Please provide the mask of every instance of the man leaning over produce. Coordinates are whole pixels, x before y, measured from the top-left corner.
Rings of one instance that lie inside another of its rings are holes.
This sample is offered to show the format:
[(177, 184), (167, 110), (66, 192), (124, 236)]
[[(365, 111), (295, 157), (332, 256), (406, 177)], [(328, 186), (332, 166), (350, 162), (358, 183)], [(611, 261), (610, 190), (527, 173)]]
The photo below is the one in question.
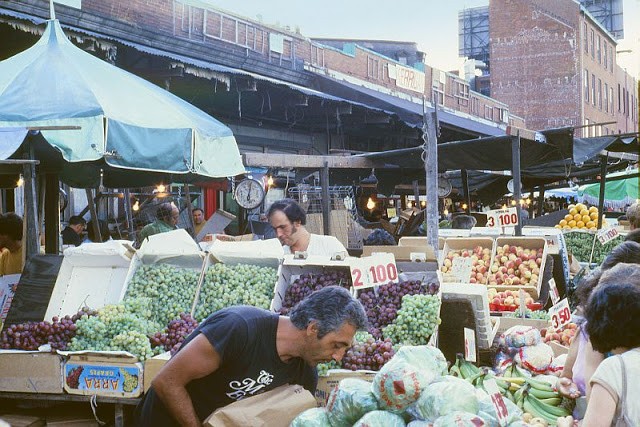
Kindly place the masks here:
[(317, 383), (316, 364), (333, 360), (340, 361), (351, 344), (356, 331), (366, 329), (366, 315), (361, 304), (345, 288), (330, 286), (315, 292), (295, 306), (287, 317), (255, 307), (237, 306), (226, 308), (213, 313), (185, 340), (180, 349), (159, 372), (147, 394), (136, 410), (136, 425), (153, 427), (164, 426), (199, 426), (214, 410), (246, 397), (253, 396), (285, 384), (299, 384), (314, 394)]
[(179, 217), (179, 210), (173, 203), (166, 202), (157, 207), (156, 214), (157, 220), (145, 226), (140, 232), (139, 238), (140, 242), (152, 235), (175, 230)]

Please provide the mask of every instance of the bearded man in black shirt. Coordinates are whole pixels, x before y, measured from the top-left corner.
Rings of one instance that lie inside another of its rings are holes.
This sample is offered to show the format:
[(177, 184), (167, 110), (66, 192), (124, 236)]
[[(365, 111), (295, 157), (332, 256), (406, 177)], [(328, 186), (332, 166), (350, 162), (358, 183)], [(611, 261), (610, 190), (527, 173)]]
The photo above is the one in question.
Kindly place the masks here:
[(295, 306), (287, 317), (255, 307), (237, 306), (218, 311), (208, 317), (185, 341), (178, 352), (160, 371), (136, 411), (136, 426), (201, 426), (204, 419), (216, 409), (243, 398), (252, 396), (285, 384), (299, 384), (314, 394), (317, 383), (316, 364), (333, 360), (340, 361), (349, 347), (357, 330), (366, 330), (366, 314), (361, 304), (345, 288), (330, 286), (315, 292)]

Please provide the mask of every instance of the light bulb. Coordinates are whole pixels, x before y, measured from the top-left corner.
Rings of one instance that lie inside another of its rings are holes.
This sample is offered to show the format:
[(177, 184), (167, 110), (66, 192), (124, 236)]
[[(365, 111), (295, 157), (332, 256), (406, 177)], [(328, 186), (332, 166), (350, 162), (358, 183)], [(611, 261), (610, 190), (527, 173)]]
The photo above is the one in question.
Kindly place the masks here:
[(516, 204), (517, 204), (515, 200), (512, 200), (511, 203), (512, 206), (516, 206)]
[(502, 206), (502, 209), (506, 209), (507, 207), (506, 203), (505, 205), (504, 203)]
[(462, 209), (466, 210), (468, 207), (469, 206), (465, 203), (463, 203), (462, 208)]
[(164, 193), (166, 189), (165, 185), (161, 184), (159, 184), (156, 188), (157, 191), (161, 193)]
[(133, 211), (138, 211), (140, 207), (139, 205), (139, 201), (137, 199), (132, 207)]
[(443, 213), (445, 216), (449, 214), (449, 213), (448, 209), (444, 209)]
[(269, 176), (267, 181), (267, 185), (270, 187), (273, 186), (274, 182), (274, 180), (272, 176)]
[(16, 187), (20, 187), (24, 184), (24, 180), (22, 176), (22, 175), (20, 175), (18, 180), (17, 181), (16, 185), (18, 186)]
[(413, 204), (412, 205), (412, 201), (407, 201), (406, 205), (407, 207), (408, 208), (412, 208)]
[(372, 210), (374, 209), (376, 204), (375, 204), (374, 200), (370, 197), (369, 197), (366, 205), (367, 209)]

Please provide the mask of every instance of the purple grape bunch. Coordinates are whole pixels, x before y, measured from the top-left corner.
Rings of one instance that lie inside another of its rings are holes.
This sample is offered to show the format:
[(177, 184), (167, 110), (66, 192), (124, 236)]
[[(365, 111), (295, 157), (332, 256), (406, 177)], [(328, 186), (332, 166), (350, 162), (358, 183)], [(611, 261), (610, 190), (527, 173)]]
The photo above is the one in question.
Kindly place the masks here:
[(342, 366), (344, 369), (359, 370), (363, 369), (377, 371), (381, 369), (395, 354), (392, 343), (390, 339), (381, 340), (371, 337), (362, 342), (356, 342), (345, 354), (342, 360)]
[(395, 319), (402, 303), (402, 297), (406, 295), (434, 295), (438, 293), (439, 288), (439, 284), (434, 282), (426, 285), (419, 280), (394, 283), (387, 283), (377, 288), (369, 288), (360, 292), (358, 297), (366, 312), (369, 324), (369, 333), (378, 339), (382, 338), (382, 328), (392, 323)]
[(297, 278), (289, 287), (286, 292), (280, 313), (286, 315), (294, 306), (312, 293), (325, 287), (335, 285), (350, 289), (351, 285), (351, 279), (348, 272), (341, 270), (319, 273), (306, 273)]
[(33, 321), (17, 324), (13, 324), (5, 327), (0, 336), (0, 349), (37, 350), (41, 345), (49, 344), (53, 350), (66, 350), (69, 343), (76, 334), (76, 327), (75, 322), (83, 316), (95, 316), (97, 312), (87, 307), (84, 307), (73, 316), (67, 315), (61, 318), (57, 316), (53, 317), (51, 322), (47, 321), (43, 321), (37, 322)]
[(157, 333), (150, 338), (151, 347), (157, 347), (162, 346), (165, 351), (170, 351), (172, 356), (177, 352), (186, 337), (197, 328), (198, 323), (189, 313), (181, 313), (178, 318), (170, 321), (166, 327), (165, 332)]

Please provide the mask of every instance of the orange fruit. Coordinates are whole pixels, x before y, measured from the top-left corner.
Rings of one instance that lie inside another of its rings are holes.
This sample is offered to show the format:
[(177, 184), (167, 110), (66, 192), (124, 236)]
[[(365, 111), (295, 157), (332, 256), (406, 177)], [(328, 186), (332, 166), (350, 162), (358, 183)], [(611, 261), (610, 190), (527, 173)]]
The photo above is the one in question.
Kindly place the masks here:
[(574, 215), (576, 215), (578, 212), (576, 208), (573, 208), (569, 210), (569, 214)]
[(593, 221), (589, 221), (585, 223), (585, 226), (589, 229), (593, 228), (591, 227), (595, 227), (597, 226), (595, 222)]
[(585, 224), (583, 221), (577, 221), (576, 223), (576, 227), (580, 228), (584, 228)]
[(591, 213), (595, 212), (596, 213), (598, 212), (598, 208), (594, 206), (593, 206), (589, 208), (589, 212)]
[(564, 219), (562, 220), (560, 220), (559, 224), (560, 226), (564, 226), (567, 225), (567, 221)]
[(576, 226), (576, 221), (574, 220), (572, 220), (568, 222), (568, 226), (572, 228)]
[(584, 208), (586, 209), (582, 209), (579, 213), (584, 216), (585, 215), (589, 215), (589, 213), (588, 209)]
[(582, 220), (582, 215), (580, 214), (576, 214), (572, 216), (575, 221), (579, 221)]
[(597, 209), (595, 212), (591, 212), (589, 215), (592, 221), (593, 219), (594, 221), (598, 219), (599, 215), (597, 211)]
[[(569, 221), (573, 219), (573, 215), (569, 214), (567, 214), (566, 216), (565, 214), (564, 220)], [(597, 217), (596, 218), (597, 220)]]
[(586, 223), (590, 221), (591, 219), (589, 215), (587, 214), (588, 215), (583, 215), (581, 219), (582, 221)]

